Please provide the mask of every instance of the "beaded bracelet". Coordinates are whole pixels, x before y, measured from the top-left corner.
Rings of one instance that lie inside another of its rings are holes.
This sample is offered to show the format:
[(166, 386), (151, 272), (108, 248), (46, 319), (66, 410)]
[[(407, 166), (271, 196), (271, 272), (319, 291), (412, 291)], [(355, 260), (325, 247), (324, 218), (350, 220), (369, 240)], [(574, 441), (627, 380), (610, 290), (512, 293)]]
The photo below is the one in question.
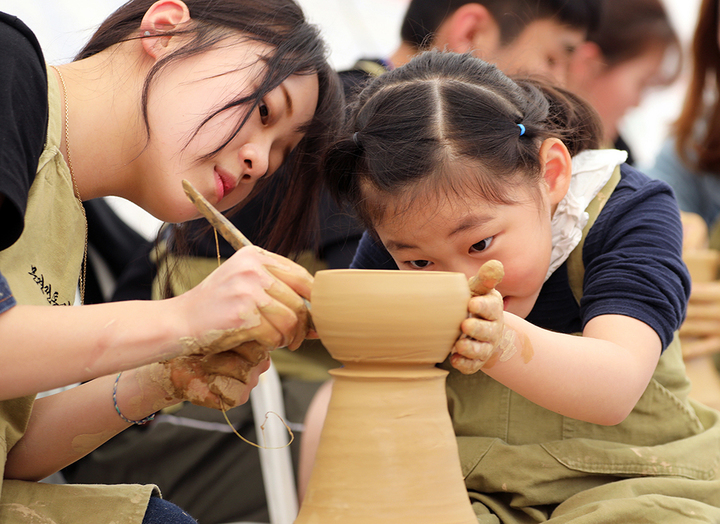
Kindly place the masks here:
[(113, 401), (115, 409), (117, 413), (123, 421), (131, 424), (138, 425), (142, 425), (154, 419), (156, 414), (156, 412), (140, 420), (131, 420), (124, 416), (121, 412), (117, 402), (117, 389), (119, 380), (123, 372), (120, 372), (116, 377), (113, 389)]

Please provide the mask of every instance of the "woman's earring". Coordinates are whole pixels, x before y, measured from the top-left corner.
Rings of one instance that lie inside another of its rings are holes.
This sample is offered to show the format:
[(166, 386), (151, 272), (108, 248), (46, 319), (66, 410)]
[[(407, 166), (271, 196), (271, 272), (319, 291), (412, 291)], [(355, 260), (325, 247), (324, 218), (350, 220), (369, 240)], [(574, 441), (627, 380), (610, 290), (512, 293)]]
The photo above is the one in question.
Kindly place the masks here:
[(151, 36), (151, 35), (150, 31), (146, 30), (143, 35), (143, 36), (147, 37)]

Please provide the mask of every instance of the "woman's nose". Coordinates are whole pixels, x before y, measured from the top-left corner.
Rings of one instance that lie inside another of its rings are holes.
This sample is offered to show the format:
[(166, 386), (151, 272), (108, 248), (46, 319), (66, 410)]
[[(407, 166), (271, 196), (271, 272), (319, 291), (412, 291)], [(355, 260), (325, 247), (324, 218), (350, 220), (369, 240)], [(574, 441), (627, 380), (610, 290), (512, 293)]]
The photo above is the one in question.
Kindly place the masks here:
[(241, 183), (256, 182), (261, 178), (267, 174), (269, 163), (269, 151), (259, 144), (247, 143), (240, 150), (240, 158), (243, 165), (242, 172)]

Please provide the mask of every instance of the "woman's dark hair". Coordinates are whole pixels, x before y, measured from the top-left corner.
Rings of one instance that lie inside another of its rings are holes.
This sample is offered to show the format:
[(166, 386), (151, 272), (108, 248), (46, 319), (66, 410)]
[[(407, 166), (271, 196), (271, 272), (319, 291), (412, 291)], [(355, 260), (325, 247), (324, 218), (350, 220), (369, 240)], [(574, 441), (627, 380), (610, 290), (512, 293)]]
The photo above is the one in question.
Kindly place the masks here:
[[(700, 170), (720, 174), (720, 51), (718, 43), (718, 0), (703, 0), (700, 9), (691, 49), (693, 66), (690, 81), (681, 113), (674, 125), (674, 131), (677, 137), (676, 144), (678, 154), (689, 166)], [(703, 133), (699, 133), (698, 126), (701, 120), (705, 127)], [(707, 105), (707, 94), (711, 95), (711, 106)]]
[[(185, 0), (192, 21), (187, 27), (166, 31), (164, 35), (189, 35), (187, 42), (175, 51), (157, 62), (149, 72), (145, 81), (141, 109), (149, 139), (152, 133), (148, 123), (147, 100), (154, 81), (163, 69), (173, 62), (202, 53), (237, 36), (270, 46), (271, 51), (260, 59), (265, 63), (264, 74), (255, 91), (239, 93), (237, 98), (206, 117), (196, 133), (216, 115), (238, 106), (247, 107), (247, 112), (233, 134), (207, 156), (212, 156), (229, 143), (240, 130), (264, 96), (293, 74), (317, 74), (319, 82), (318, 106), (312, 121), (306, 127), (304, 137), (277, 174), (285, 184), (278, 189), (271, 213), (277, 217), (268, 236), (267, 248), (282, 254), (296, 253), (310, 245), (317, 221), (317, 202), (320, 184), (319, 152), (334, 135), (343, 114), (342, 88), (336, 74), (327, 62), (327, 50), (317, 27), (307, 22), (301, 9), (294, 0)], [(76, 58), (81, 59), (91, 56), (121, 42), (144, 37), (139, 32), (142, 19), (155, 0), (131, 0), (123, 5), (105, 20)], [(253, 194), (260, 190), (264, 182), (261, 178)]]
[(667, 67), (659, 83), (666, 85), (675, 80), (680, 73), (682, 65), (681, 43), (671, 23), (662, 0), (604, 0), (600, 22), (595, 30), (588, 34), (587, 40), (595, 43), (600, 48), (606, 65), (610, 67), (635, 58), (654, 48), (665, 50), (673, 49), (676, 55), (671, 67)]
[(434, 34), (446, 19), (462, 6), (469, 3), (478, 3), (483, 5), (490, 13), (498, 24), (500, 31), (500, 40), (503, 45), (509, 44), (522, 32), (527, 25), (536, 20), (552, 18), (561, 24), (584, 31), (588, 31), (594, 28), (600, 16), (602, 0), (427, 0), (411, 0), (401, 26), (401, 39), (418, 50), (428, 50), (432, 42)]
[[(467, 54), (430, 51), (417, 56), (407, 64), (376, 79), (363, 90), (351, 107), (346, 129), (326, 153), (324, 171), (327, 184), (337, 200), (350, 202), (368, 229), (385, 215), (384, 198), (372, 198), (377, 193), (407, 204), (421, 189), (424, 194), (439, 194), (443, 191), (479, 195), (498, 203), (508, 203), (507, 185), (523, 183), (536, 188), (542, 173), (538, 152), (544, 139), (554, 137), (563, 140), (571, 155), (599, 147), (602, 134), (599, 118), (592, 107), (568, 91), (529, 79), (511, 80), (493, 65)], [(467, 176), (458, 177), (452, 166), (464, 165)]]

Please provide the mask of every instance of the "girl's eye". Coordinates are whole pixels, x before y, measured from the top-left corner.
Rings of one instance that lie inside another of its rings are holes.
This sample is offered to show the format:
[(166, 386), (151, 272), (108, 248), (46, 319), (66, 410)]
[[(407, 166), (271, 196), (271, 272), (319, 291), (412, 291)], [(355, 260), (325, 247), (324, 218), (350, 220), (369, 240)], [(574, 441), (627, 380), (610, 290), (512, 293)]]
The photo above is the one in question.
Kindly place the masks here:
[(269, 110), (266, 104), (265, 104), (261, 102), (258, 107), (258, 108), (262, 123), (265, 124), (269, 115)]
[(490, 236), (472, 245), (470, 251), (473, 252), (482, 252), (488, 249), (493, 241), (494, 237)]
[(414, 261), (409, 261), (408, 264), (412, 267), (416, 269), (423, 269), (429, 266), (430, 262), (426, 260), (412, 260)]

